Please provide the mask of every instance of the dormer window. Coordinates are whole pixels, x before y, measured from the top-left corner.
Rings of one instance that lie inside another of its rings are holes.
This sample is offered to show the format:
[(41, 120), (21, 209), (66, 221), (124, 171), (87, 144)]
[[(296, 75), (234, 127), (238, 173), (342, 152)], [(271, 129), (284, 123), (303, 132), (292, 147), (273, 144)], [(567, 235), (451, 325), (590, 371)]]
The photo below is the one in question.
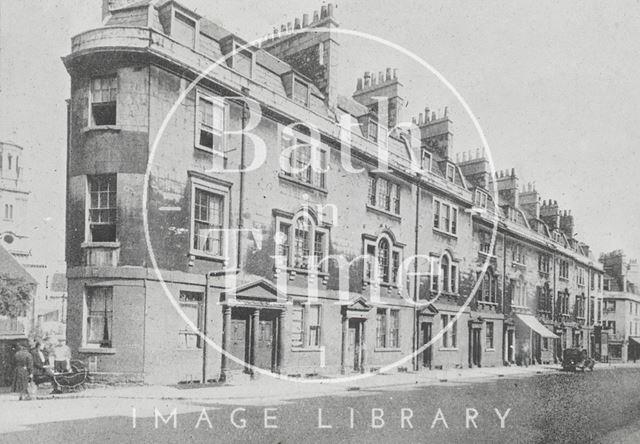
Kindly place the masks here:
[(446, 176), (447, 180), (451, 182), (455, 182), (455, 166), (451, 164), (447, 164), (446, 171)]
[(305, 82), (299, 79), (294, 78), (293, 87), (293, 99), (304, 106), (308, 106), (309, 100), (309, 85)]
[(171, 29), (171, 37), (181, 43), (192, 48), (195, 47), (197, 31), (197, 21), (194, 19), (178, 11), (174, 11), (173, 21)]
[(421, 167), (422, 169), (427, 171), (431, 171), (432, 160), (432, 156), (430, 152), (426, 149), (422, 149), (421, 154)]
[(241, 74), (247, 77), (251, 78), (253, 70), (253, 54), (250, 50), (246, 49), (241, 49), (242, 45), (234, 41), (234, 54), (232, 58), (232, 68)]
[(370, 117), (369, 119), (368, 126), (368, 131), (367, 135), (369, 140), (376, 142), (378, 141), (378, 123), (374, 119)]
[(480, 190), (475, 190), (474, 200), (474, 204), (479, 207), (482, 208), (487, 208), (487, 205), (488, 197), (486, 193)]

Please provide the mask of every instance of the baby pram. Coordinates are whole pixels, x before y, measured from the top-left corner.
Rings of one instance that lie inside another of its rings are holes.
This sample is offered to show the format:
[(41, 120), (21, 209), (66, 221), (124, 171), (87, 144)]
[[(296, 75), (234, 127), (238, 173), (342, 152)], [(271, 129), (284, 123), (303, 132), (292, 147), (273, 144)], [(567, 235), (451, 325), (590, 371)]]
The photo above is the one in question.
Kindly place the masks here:
[(70, 362), (71, 372), (54, 373), (53, 378), (62, 392), (81, 391), (86, 389), (86, 384), (88, 381), (89, 373), (87, 368), (83, 362), (79, 360), (73, 360)]

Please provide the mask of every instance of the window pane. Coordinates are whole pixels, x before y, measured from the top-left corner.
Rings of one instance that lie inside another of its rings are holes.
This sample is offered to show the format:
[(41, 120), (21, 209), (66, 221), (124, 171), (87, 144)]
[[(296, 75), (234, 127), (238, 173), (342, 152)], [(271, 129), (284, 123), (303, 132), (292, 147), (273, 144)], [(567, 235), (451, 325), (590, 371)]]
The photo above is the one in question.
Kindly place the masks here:
[(291, 313), (291, 334), (292, 346), (297, 347), (302, 347), (303, 343), (303, 339), (302, 335), (303, 329), (303, 306), (299, 303), (294, 303)]
[(175, 18), (171, 32), (172, 37), (177, 41), (186, 45), (190, 47), (194, 47), (195, 43), (195, 27), (196, 23), (192, 20), (182, 14), (175, 12)]

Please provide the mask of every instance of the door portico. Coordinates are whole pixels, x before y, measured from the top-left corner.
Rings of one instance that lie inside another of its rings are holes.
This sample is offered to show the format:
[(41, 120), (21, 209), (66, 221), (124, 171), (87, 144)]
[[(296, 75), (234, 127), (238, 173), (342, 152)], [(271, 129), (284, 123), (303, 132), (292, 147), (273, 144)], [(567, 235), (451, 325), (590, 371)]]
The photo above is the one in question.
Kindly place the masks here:
[(372, 307), (362, 296), (350, 304), (342, 307), (342, 337), (341, 360), (341, 374), (345, 374), (350, 371), (364, 373), (366, 364), (366, 323), (368, 314)]

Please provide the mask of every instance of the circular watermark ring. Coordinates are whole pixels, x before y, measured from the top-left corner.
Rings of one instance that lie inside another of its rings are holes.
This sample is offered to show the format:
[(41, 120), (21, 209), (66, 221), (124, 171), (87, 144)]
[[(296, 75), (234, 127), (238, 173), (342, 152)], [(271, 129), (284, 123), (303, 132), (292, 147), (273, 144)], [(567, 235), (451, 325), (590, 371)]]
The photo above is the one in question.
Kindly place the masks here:
[[(412, 338), (415, 350), (411, 353), (374, 371), (325, 379), (306, 379), (293, 377), (270, 371), (246, 362), (230, 353), (202, 332), (183, 311), (162, 277), (151, 241), (148, 222), (148, 193), (151, 170), (156, 151), (168, 124), (175, 112), (187, 96), (201, 80), (235, 54), (250, 47), (259, 46), (270, 37), (261, 37), (243, 45), (239, 45), (230, 53), (216, 61), (200, 74), (182, 92), (174, 103), (164, 119), (152, 144), (143, 183), (143, 224), (145, 239), (151, 263), (166, 296), (174, 308), (193, 332), (198, 334), (211, 348), (238, 364), (255, 372), (283, 380), (300, 383), (341, 383), (355, 381), (389, 371), (416, 358), (428, 348), (433, 346), (445, 333), (451, 329), (469, 306), (480, 286), (490, 264), (490, 256), (486, 257), (475, 283), (464, 303), (459, 307), (457, 312), (441, 330), (426, 343), (416, 348), (416, 337)], [(287, 31), (280, 36), (289, 36), (306, 33), (335, 33), (364, 38), (396, 50), (413, 60), (426, 69), (445, 85), (462, 106), (477, 132), (489, 162), (491, 175), (495, 177), (495, 170), (490, 148), (481, 126), (468, 104), (456, 89), (441, 73), (419, 56), (397, 44), (380, 37), (363, 32), (341, 28), (318, 27)], [(490, 251), (494, 251), (497, 234), (498, 214), (494, 210), (493, 225), (490, 243)], [(494, 196), (497, 196), (497, 184), (492, 180)], [(412, 307), (415, 315), (416, 307)]]

